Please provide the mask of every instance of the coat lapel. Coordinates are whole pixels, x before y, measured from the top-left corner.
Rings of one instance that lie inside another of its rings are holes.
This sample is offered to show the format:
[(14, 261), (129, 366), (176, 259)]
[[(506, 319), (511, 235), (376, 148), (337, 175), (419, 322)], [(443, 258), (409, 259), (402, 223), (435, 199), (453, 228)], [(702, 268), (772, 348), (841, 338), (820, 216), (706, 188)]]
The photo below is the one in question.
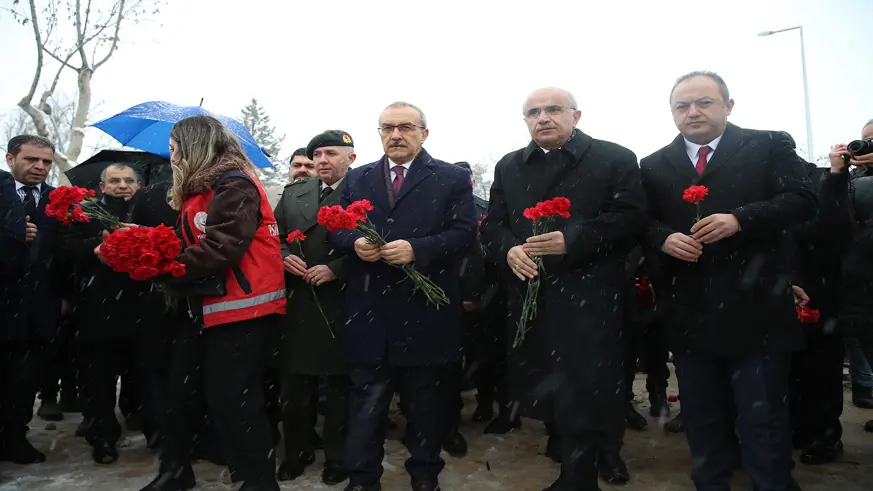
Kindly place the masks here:
[(394, 206), (417, 186), (422, 182), (433, 175), (431, 168), (433, 158), (423, 149), (417, 158), (413, 162), (394, 201)]
[(316, 178), (309, 181), (306, 186), (301, 186), (301, 189), (297, 192), (296, 201), (298, 208), (305, 222), (309, 222), (316, 217), (318, 209), (319, 188), (321, 181)]
[[(689, 178), (695, 183), (700, 177), (695, 169), (694, 165), (690, 160), (686, 151), (685, 142), (683, 136), (679, 135), (674, 140), (665, 150), (665, 154), (666, 158), (675, 169), (681, 174)], [(714, 153), (713, 159), (716, 157)]]
[(388, 191), (386, 187), (386, 179), (383, 170), (386, 156), (373, 164), (369, 165), (365, 172), (364, 179), (373, 192), (375, 199), (374, 206), (378, 206), (388, 212), (391, 208), (389, 201)]
[(742, 136), (742, 130), (738, 127), (729, 123), (718, 145), (700, 178), (703, 179), (707, 177), (718, 170), (718, 168), (728, 161), (744, 146), (745, 142)]

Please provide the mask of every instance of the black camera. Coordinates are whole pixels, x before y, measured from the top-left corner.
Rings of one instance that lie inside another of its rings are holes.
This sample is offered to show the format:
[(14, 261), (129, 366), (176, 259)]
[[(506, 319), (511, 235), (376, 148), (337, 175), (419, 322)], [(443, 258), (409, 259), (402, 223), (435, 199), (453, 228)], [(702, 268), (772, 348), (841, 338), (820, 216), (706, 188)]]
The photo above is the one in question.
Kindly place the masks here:
[(873, 138), (868, 138), (866, 139), (856, 140), (849, 143), (847, 147), (847, 151), (854, 157), (857, 157), (873, 153)]

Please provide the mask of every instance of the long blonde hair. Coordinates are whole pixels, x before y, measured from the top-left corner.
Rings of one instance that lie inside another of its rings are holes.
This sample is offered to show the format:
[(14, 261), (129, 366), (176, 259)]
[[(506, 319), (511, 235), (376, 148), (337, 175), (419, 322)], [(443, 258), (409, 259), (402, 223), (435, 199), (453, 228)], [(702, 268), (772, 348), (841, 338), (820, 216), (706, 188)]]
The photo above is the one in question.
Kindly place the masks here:
[(236, 167), (249, 172), (252, 176), (256, 176), (254, 166), (246, 156), (238, 139), (218, 120), (209, 116), (200, 115), (183, 119), (177, 122), (170, 131), (170, 137), (178, 146), (182, 158), (172, 167), (173, 177), (173, 185), (168, 194), (168, 202), (173, 209), (181, 210), (185, 197), (205, 191), (192, 188), (193, 178), (207, 174), (217, 165)]

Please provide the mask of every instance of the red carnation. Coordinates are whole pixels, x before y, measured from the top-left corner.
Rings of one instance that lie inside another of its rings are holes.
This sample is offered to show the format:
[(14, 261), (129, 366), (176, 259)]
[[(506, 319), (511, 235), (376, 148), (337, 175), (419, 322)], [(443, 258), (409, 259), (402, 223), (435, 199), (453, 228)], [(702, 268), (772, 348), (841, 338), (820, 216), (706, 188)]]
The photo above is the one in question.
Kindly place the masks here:
[(806, 306), (797, 306), (796, 309), (797, 315), (800, 322), (806, 324), (810, 324), (818, 322), (820, 318), (820, 311), (812, 309)]
[(352, 214), (356, 217), (358, 221), (366, 221), (367, 212), (372, 211), (374, 208), (369, 200), (359, 200), (352, 203), (347, 207), (346, 211)]
[(703, 200), (710, 190), (704, 186), (691, 186), (684, 191), (682, 199), (692, 204), (696, 204)]
[(307, 237), (299, 230), (293, 230), (286, 238), (286, 242), (291, 245), (297, 241), (304, 241)]
[(181, 251), (181, 242), (172, 229), (163, 225), (155, 227), (135, 227), (111, 233), (100, 247), (100, 253), (105, 263), (117, 272), (126, 273), (134, 280), (145, 280), (157, 277), (161, 274), (170, 274), (175, 277), (182, 277), (185, 273), (185, 265), (174, 260)]
[(570, 200), (564, 197), (557, 197), (538, 204), (537, 207), (541, 208), (543, 212), (545, 212), (547, 216), (551, 216), (558, 215), (565, 219), (570, 217)]
[(321, 207), (317, 215), (318, 223), (326, 227), (331, 232), (335, 232), (339, 230), (353, 230), (357, 226), (358, 216), (345, 210), (339, 205), (335, 205), (330, 207)]

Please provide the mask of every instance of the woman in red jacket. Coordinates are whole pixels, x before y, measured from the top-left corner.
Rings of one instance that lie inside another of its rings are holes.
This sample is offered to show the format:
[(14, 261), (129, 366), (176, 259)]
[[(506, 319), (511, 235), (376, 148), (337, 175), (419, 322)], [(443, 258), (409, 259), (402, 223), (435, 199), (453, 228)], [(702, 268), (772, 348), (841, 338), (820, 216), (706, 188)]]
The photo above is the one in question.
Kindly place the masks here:
[[(170, 205), (180, 212), (178, 227), (184, 248), (178, 260), (187, 266), (182, 284), (173, 283), (170, 287), (186, 293), (180, 307), (188, 309), (190, 316), (201, 319), (203, 327), (204, 371), (208, 412), (214, 423), (234, 481), (246, 481), (240, 491), (277, 491), (272, 435), (266, 411), (262, 380), (266, 364), (278, 335), (278, 321), (285, 312), (286, 301), (278, 227), (266, 195), (238, 141), (218, 120), (204, 115), (180, 120), (171, 130), (170, 143), (173, 183), (169, 196)], [(174, 491), (194, 487), (194, 477), (189, 462), (162, 462), (160, 476), (142, 491)]]

